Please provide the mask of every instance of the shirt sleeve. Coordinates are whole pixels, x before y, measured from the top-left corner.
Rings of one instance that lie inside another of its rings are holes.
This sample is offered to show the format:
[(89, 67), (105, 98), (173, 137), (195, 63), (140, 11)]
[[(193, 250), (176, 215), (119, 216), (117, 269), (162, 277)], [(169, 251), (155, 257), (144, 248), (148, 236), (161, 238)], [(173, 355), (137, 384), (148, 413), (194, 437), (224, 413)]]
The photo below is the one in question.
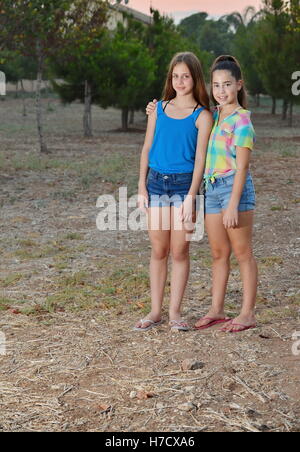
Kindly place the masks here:
[(234, 145), (240, 147), (245, 147), (250, 149), (251, 150), (253, 149), (256, 138), (254, 129), (250, 121), (248, 124), (242, 124), (237, 127), (234, 131)]

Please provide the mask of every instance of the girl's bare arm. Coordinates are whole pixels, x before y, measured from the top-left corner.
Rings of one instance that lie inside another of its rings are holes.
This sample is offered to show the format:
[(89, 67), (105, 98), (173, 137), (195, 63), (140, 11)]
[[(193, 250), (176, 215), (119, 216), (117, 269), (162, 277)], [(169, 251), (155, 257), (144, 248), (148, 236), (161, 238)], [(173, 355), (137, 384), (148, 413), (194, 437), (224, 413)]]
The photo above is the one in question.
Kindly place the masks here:
[(199, 116), (196, 124), (198, 128), (198, 133), (197, 146), (195, 160), (195, 164), (192, 183), (190, 189), (189, 194), (193, 196), (193, 197), (197, 195), (202, 181), (205, 167), (205, 163), (208, 144), (209, 139), (213, 123), (212, 113), (205, 109)]
[(151, 148), (153, 141), (155, 131), (157, 115), (155, 111), (155, 114), (149, 116), (148, 119), (147, 128), (144, 142), (141, 155), (140, 164), (140, 168), (139, 187), (146, 187), (146, 181), (148, 172), (149, 158), (149, 152)]
[(181, 220), (188, 223), (192, 221), (193, 213), (193, 202), (196, 198), (202, 181), (205, 167), (206, 156), (208, 143), (213, 123), (212, 115), (210, 111), (204, 110), (199, 116), (196, 124), (198, 128), (198, 135), (196, 152), (195, 159), (195, 163), (192, 182), (188, 195), (185, 202), (183, 203), (182, 208), (180, 215)]
[(246, 180), (250, 162), (251, 152), (250, 148), (240, 147), (236, 147), (236, 157), (237, 169), (235, 174), (233, 187), (229, 203), (223, 217), (223, 223), (225, 228), (229, 228), (238, 226), (238, 208)]

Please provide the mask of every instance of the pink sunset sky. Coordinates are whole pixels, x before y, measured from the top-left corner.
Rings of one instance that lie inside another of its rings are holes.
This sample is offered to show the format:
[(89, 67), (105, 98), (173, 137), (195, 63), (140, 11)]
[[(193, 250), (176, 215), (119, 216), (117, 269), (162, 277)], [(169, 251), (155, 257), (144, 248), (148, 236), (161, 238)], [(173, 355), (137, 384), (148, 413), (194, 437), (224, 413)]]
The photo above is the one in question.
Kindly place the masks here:
[[(226, 0), (228, 1), (220, 0), (152, 0), (152, 6), (162, 12), (175, 17), (176, 21), (180, 20), (185, 17), (197, 12), (206, 12), (211, 16), (219, 16), (236, 11), (242, 12), (248, 6), (253, 6), (258, 10), (262, 4), (261, 0)], [(128, 6), (132, 8), (148, 14), (150, 6), (150, 0), (129, 0)]]

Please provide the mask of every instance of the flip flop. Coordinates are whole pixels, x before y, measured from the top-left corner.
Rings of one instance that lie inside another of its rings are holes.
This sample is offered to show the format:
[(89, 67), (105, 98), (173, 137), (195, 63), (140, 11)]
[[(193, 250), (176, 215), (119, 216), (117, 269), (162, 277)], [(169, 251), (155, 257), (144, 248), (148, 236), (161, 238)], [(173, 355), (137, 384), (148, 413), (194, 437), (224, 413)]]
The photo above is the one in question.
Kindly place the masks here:
[[(140, 321), (142, 325), (141, 325), (140, 329), (139, 327), (134, 327), (133, 330), (136, 331), (147, 331), (155, 327), (161, 325), (163, 321), (161, 320), (157, 322), (155, 322), (150, 319), (141, 319)], [(144, 328), (142, 327), (144, 323), (149, 323), (150, 321), (150, 325), (148, 327)]]
[(169, 323), (170, 328), (171, 326), (171, 330), (188, 331), (189, 329), (188, 325), (184, 321), (180, 321), (172, 320)]
[(248, 330), (249, 329), (256, 328), (257, 325), (255, 324), (253, 324), (249, 326), (247, 326), (243, 324), (235, 323), (231, 322), (231, 325), (234, 326), (238, 326), (243, 327), (235, 331), (229, 331), (223, 327), (220, 331), (224, 332), (233, 333), (237, 333)]
[(204, 317), (199, 320), (210, 320), (210, 322), (208, 324), (197, 327), (195, 325), (194, 329), (199, 330), (208, 329), (206, 328), (212, 327), (212, 326), (220, 323), (224, 323), (230, 321), (231, 319), (232, 318), (217, 319), (209, 317)]

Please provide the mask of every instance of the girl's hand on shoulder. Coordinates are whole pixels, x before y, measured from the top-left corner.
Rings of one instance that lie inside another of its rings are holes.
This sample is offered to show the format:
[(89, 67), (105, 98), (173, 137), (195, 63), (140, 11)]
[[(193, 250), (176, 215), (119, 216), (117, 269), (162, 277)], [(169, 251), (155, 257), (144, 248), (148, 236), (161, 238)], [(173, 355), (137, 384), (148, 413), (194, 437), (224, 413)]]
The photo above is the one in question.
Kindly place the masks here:
[(238, 226), (238, 208), (236, 208), (228, 207), (225, 211), (223, 217), (223, 224), (225, 228), (225, 229), (234, 228)]
[(156, 110), (157, 106), (157, 102), (159, 102), (155, 99), (151, 102), (149, 102), (146, 108), (146, 114), (148, 115), (150, 115)]
[(147, 214), (148, 213), (149, 203), (149, 196), (146, 187), (141, 188), (140, 186), (138, 193), (138, 209)]

